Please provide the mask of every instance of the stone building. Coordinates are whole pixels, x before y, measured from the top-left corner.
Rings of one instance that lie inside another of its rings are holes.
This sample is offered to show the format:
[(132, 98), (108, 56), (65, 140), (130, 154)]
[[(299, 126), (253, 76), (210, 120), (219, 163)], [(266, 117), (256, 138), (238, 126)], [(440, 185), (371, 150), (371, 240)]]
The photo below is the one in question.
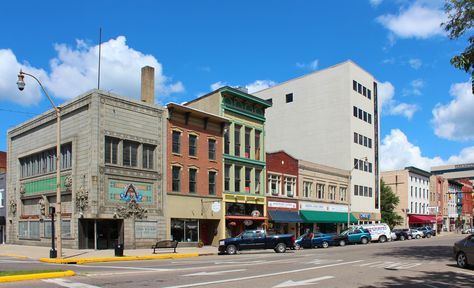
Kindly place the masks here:
[[(66, 103), (61, 106), (61, 145), (62, 237), (63, 247), (85, 249), (108, 249), (119, 243), (124, 243), (125, 248), (148, 247), (158, 239), (166, 238), (165, 202), (164, 193), (166, 180), (164, 176), (165, 136), (164, 109), (154, 104), (153, 67), (143, 67), (142, 76), (152, 81), (142, 81), (142, 101), (131, 100), (99, 90), (92, 90)], [(56, 204), (55, 172), (56, 168), (56, 119), (54, 111), (50, 110), (8, 131), (8, 169), (7, 186), (9, 193), (7, 208), (9, 225), (7, 239), (9, 243), (48, 246), (51, 242), (51, 219), (47, 208)], [(152, 83), (146, 87), (144, 83)]]
[(1, 244), (5, 243), (6, 237), (6, 197), (7, 199), (6, 192), (6, 173), (0, 173), (0, 244)]

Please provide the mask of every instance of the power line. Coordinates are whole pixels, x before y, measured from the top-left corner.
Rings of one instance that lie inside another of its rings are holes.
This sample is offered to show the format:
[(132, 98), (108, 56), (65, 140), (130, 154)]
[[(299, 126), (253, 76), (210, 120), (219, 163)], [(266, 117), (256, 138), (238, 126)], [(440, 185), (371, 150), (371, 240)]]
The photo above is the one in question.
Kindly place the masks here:
[(24, 114), (33, 115), (39, 115), (39, 114), (31, 112), (24, 111), (20, 111), (16, 110), (6, 109), (0, 108), (0, 111), (2, 111), (16, 113)]

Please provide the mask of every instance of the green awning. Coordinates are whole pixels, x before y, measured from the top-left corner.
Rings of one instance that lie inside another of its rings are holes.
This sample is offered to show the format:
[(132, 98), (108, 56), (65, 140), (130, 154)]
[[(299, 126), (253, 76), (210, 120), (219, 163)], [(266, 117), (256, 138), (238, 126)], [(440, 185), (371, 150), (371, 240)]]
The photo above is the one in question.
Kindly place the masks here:
[[(304, 222), (309, 223), (347, 223), (348, 218), (348, 214), (344, 212), (336, 212), (314, 211), (310, 211), (300, 210), (300, 215)], [(350, 214), (350, 223), (357, 223), (357, 218), (352, 214)]]

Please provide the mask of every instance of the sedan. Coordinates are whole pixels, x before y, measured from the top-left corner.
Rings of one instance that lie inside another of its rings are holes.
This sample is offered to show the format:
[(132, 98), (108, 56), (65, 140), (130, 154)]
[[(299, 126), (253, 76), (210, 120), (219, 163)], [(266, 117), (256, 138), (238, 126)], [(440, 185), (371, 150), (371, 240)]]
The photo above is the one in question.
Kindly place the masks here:
[(413, 238), (419, 239), (423, 237), (424, 236), (423, 232), (416, 229), (411, 229), (411, 232), (413, 236)]
[(467, 237), (455, 243), (453, 249), (454, 257), (456, 260), (458, 266), (462, 268), (466, 268), (469, 264), (470, 265), (474, 264), (474, 235), (472, 234)]
[(328, 248), (329, 246), (334, 244), (333, 234), (326, 234), (317, 232), (317, 233), (312, 234), (311, 232), (308, 236), (308, 234), (305, 234), (301, 236), (295, 241), (295, 245), (297, 249), (301, 247), (306, 248), (313, 248), (317, 247)]

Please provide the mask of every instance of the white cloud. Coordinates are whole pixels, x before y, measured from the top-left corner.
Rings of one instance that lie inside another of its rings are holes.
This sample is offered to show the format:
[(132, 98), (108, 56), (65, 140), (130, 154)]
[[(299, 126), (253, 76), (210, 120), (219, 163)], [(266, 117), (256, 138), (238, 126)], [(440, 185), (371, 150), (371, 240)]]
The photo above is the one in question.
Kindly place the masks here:
[(445, 160), (438, 156), (432, 157), (423, 156), (420, 147), (415, 145), (410, 142), (405, 134), (400, 129), (392, 129), (389, 135), (386, 135), (382, 141), (380, 148), (381, 171), (385, 171), (401, 169), (407, 166), (414, 166), (425, 170), (430, 171), (433, 166), (474, 162), (474, 146), (467, 147), (463, 149), (456, 155), (452, 155)]
[(410, 59), (408, 62), (411, 67), (416, 70), (420, 68), (422, 65), (422, 61), (421, 59), (413, 58), (414, 59)]
[(418, 96), (422, 95), (422, 91), (421, 90), (424, 86), (424, 81), (421, 79), (415, 79), (410, 82), (410, 88), (408, 89), (404, 89), (403, 94), (404, 96), (413, 95)]
[(445, 105), (439, 104), (432, 110), (433, 117), (431, 121), (434, 126), (434, 131), (436, 135), (442, 138), (453, 140), (470, 140), (474, 139), (474, 96), (471, 91), (472, 87), (470, 82), (463, 83), (457, 83), (452, 85), (450, 89), (450, 94), (455, 98)]
[(403, 38), (413, 38), (424, 39), (438, 35), (446, 35), (440, 24), (446, 21), (447, 17), (442, 8), (437, 5), (430, 5), (423, 1), (417, 1), (406, 9), (401, 9), (399, 15), (388, 14), (379, 16), (376, 20), (398, 37)]
[(270, 87), (275, 85), (277, 83), (271, 80), (257, 80), (252, 83), (248, 84), (245, 87), (249, 90), (247, 91), (251, 94), (259, 91)]
[[(155, 68), (155, 88), (158, 100), (163, 100), (162, 96), (185, 91), (184, 85), (180, 82), (171, 83), (169, 78), (163, 74), (162, 64), (152, 55), (147, 55), (127, 46), (125, 36), (121, 36), (102, 43), (101, 77), (101, 89), (111, 91), (118, 94), (133, 98), (140, 98), (141, 67), (148, 65)], [(97, 87), (98, 61), (98, 45), (91, 46), (82, 40), (76, 40), (76, 47), (70, 47), (64, 44), (55, 44), (57, 56), (50, 60), (51, 71), (49, 75), (43, 70), (34, 68), (24, 63), (24, 70), (39, 77), (47, 90), (57, 98), (68, 99), (75, 97), (89, 90)], [(20, 65), (11, 50), (1, 50), (0, 57), (1, 66), (0, 71), (12, 71), (13, 75), (19, 70)], [(21, 96), (30, 98), (25, 104), (37, 103), (41, 98), (36, 85), (28, 85)], [(10, 99), (17, 102), (17, 97), (11, 92), (7, 85), (5, 89), (0, 87), (0, 99)]]
[(416, 111), (419, 109), (417, 105), (399, 102), (394, 99), (395, 92), (395, 88), (389, 81), (379, 83), (378, 87), (380, 107), (382, 112), (391, 115), (400, 115), (406, 117), (407, 119), (411, 119)]
[(376, 7), (380, 5), (382, 1), (383, 0), (369, 0), (370, 3), (372, 7)]
[(5, 100), (11, 101), (23, 105), (30, 105), (38, 103), (42, 97), (42, 92), (40, 87), (35, 80), (26, 75), (24, 80), (26, 84), (25, 88), (21, 93), (18, 89), (16, 83), (18, 79), (17, 75), (21, 69), (35, 76), (42, 82), (47, 79), (47, 75), (44, 70), (35, 68), (27, 63), (19, 63), (13, 52), (9, 49), (0, 49), (0, 101)]
[(308, 63), (303, 63), (297, 62), (296, 65), (299, 68), (313, 70), (313, 71), (318, 69), (319, 67), (319, 60), (317, 59), (314, 60)]
[(211, 89), (211, 91), (217, 90), (218, 89), (224, 86), (225, 86), (229, 85), (225, 82), (219, 81), (217, 82), (216, 82), (210, 85)]

